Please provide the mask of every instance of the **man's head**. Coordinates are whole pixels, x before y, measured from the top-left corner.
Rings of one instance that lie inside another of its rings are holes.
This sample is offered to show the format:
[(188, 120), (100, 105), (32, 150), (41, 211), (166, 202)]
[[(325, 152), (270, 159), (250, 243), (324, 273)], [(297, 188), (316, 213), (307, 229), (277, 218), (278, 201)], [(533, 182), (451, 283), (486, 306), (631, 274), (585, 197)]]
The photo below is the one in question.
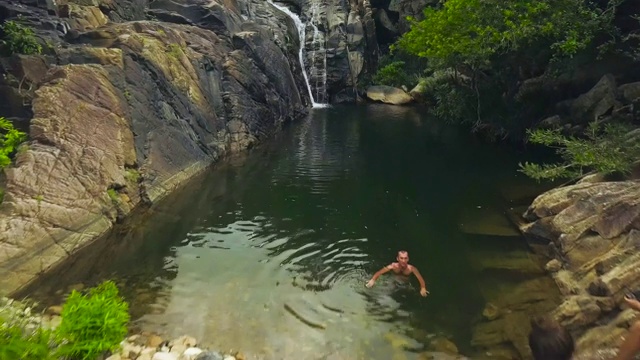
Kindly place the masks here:
[(405, 266), (408, 264), (409, 259), (408, 252), (403, 250), (399, 251), (397, 256), (397, 260), (400, 265)]
[(531, 325), (532, 329), (529, 335), (529, 343), (534, 359), (539, 360), (567, 360), (571, 359), (574, 348), (574, 342), (570, 333), (563, 327), (552, 319), (545, 317), (539, 317), (531, 320)]

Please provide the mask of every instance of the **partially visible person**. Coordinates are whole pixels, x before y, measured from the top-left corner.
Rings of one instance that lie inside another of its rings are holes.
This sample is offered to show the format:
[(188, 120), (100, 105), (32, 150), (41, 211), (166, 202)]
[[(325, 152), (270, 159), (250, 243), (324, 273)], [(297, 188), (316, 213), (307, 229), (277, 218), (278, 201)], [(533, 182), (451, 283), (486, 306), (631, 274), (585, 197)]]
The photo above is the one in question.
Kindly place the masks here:
[(547, 316), (533, 318), (531, 321), (531, 331), (529, 334), (529, 346), (535, 360), (570, 360), (575, 349), (575, 346), (573, 338), (567, 329), (551, 318)]
[(395, 274), (400, 275), (407, 277), (414, 273), (420, 284), (420, 292), (421, 296), (426, 297), (429, 291), (427, 291), (425, 282), (417, 268), (413, 266), (408, 263), (409, 259), (408, 252), (406, 251), (399, 251), (396, 258), (397, 262), (394, 262), (389, 265), (384, 267), (375, 273), (371, 279), (367, 282), (366, 287), (370, 288), (374, 285), (379, 276), (389, 271), (393, 271)]
[[(640, 321), (636, 321), (630, 326), (628, 334), (618, 350), (618, 354), (615, 360), (629, 360), (634, 359), (637, 354), (640, 353)], [(636, 311), (640, 311), (640, 301), (638, 301), (632, 293), (625, 295), (624, 300), (630, 308)]]

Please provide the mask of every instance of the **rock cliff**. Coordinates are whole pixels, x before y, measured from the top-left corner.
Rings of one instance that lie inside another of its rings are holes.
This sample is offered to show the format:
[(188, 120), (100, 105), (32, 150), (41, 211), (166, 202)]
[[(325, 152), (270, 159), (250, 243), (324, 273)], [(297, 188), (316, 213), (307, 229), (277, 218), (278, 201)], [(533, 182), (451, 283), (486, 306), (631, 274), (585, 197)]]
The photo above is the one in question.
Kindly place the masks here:
[[(554, 316), (573, 333), (577, 341), (576, 359), (590, 359), (597, 354), (598, 359), (612, 358), (637, 313), (622, 305), (624, 294), (630, 291), (640, 295), (640, 255), (640, 181), (637, 170), (631, 174), (615, 179), (597, 174), (587, 175), (575, 183), (550, 190), (537, 197), (524, 213), (521, 229), (534, 248), (551, 259), (546, 267), (563, 295), (563, 301), (553, 312)], [(562, 101), (556, 108), (558, 114), (550, 117), (542, 122), (541, 126), (561, 128), (568, 133), (580, 133), (590, 121), (634, 121), (638, 118), (637, 105), (640, 101), (640, 82), (618, 85), (615, 77), (607, 73), (592, 89), (574, 99)], [(629, 135), (629, 141), (637, 141), (636, 131)]]
[(268, 137), (286, 123), (304, 115), (310, 102), (301, 74), (297, 51), (297, 32), (291, 20), (268, 3), (260, 0), (178, 1), (161, 0), (153, 2), (114, 0), (51, 2), (25, 0), (21, 2), (2, 0), (0, 5), (1, 20), (15, 19), (33, 28), (44, 48), (43, 55), (16, 55), (0, 59), (0, 94), (7, 100), (0, 103), (0, 115), (13, 119), (17, 126), (28, 130), (29, 140), (19, 149), (14, 166), (5, 169), (6, 177), (2, 186), (7, 190), (0, 212), (0, 292), (12, 292), (111, 229), (112, 225), (140, 205), (156, 201), (180, 184), (226, 154), (245, 149)]

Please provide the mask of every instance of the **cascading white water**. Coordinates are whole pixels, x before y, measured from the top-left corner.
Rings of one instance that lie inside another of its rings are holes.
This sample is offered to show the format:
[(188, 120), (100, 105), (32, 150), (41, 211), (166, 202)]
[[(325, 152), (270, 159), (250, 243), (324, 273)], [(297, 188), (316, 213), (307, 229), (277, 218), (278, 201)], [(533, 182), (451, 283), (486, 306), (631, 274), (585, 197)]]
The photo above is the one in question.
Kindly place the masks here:
[[(296, 14), (292, 12), (287, 8), (283, 6), (276, 4), (270, 0), (266, 1), (290, 17), (294, 22), (297, 28), (299, 35), (300, 42), (299, 59), (302, 70), (302, 73), (312, 102), (312, 106), (315, 108), (329, 106), (326, 104), (316, 102), (316, 99), (314, 98), (309, 79), (305, 69), (303, 53), (304, 48), (304, 44), (306, 37), (306, 26)], [(313, 66), (310, 68), (313, 69)]]
[(321, 21), (319, 17), (320, 10), (320, 6), (318, 2), (312, 0), (310, 8), (310, 19), (309, 23), (313, 29), (311, 61), (312, 78), (315, 82), (316, 97), (320, 102), (326, 98), (326, 82), (327, 78), (326, 69), (326, 52), (324, 34), (320, 32), (316, 24)]

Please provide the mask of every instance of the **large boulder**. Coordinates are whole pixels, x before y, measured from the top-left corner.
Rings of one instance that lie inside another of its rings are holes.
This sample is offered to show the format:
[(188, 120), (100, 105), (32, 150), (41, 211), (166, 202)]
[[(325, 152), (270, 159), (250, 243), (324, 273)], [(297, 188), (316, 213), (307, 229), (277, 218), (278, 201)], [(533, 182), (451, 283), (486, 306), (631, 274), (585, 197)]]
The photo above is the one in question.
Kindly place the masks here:
[(377, 101), (389, 104), (398, 105), (403, 105), (411, 103), (414, 99), (407, 93), (404, 90), (388, 86), (382, 85), (367, 87), (366, 95), (370, 100)]

